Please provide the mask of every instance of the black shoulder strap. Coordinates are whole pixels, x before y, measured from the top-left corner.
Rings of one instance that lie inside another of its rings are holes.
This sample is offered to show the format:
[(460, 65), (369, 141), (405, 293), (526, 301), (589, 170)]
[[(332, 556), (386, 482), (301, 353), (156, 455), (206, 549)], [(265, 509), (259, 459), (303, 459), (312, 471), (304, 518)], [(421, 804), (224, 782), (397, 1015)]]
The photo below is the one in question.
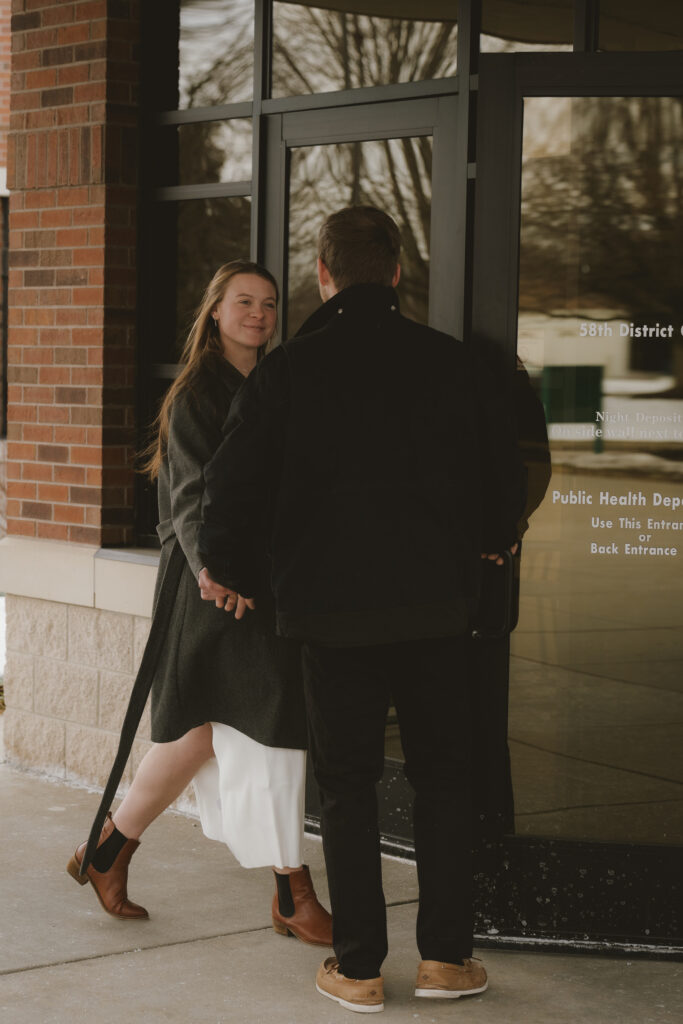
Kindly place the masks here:
[(90, 833), (80, 868), (80, 874), (84, 873), (92, 860), (106, 816), (121, 780), (151, 688), (160, 654), (166, 641), (171, 612), (174, 604), (185, 560), (181, 546), (176, 539), (172, 542), (173, 546), (160, 589), (147, 642), (136, 678), (131, 693), (121, 732), (118, 750), (96, 815)]

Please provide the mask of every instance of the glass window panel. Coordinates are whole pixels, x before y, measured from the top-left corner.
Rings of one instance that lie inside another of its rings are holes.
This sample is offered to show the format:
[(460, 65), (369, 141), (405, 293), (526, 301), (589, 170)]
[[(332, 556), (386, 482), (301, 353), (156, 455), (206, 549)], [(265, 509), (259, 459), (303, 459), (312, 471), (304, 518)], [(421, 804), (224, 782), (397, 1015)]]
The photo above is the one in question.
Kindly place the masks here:
[(611, 51), (630, 50), (640, 51), (683, 50), (683, 5), (680, 0), (650, 0), (646, 3), (641, 0), (601, 0), (600, 7), (599, 38), (600, 49)]
[(227, 120), (164, 126), (157, 129), (157, 142), (153, 150), (151, 171), (155, 185), (166, 186), (251, 180), (252, 162), (252, 119)]
[(428, 322), (429, 238), (431, 207), (432, 137), (418, 137), (303, 147), (293, 150), (291, 160), (287, 332), (292, 334), (320, 304), (315, 269), (318, 230), (326, 216), (345, 205), (366, 203), (382, 208), (398, 222), (403, 240), (401, 281), (398, 289), (403, 313), (423, 322)]
[[(154, 421), (164, 394), (171, 380), (196, 309), (200, 303), (207, 284), (220, 265), (234, 258), (249, 256), (250, 238), (250, 198), (221, 197), (175, 202), (151, 203), (146, 210), (145, 248), (142, 257), (142, 291), (144, 302), (141, 312), (140, 341), (147, 372), (140, 398), (139, 415), (144, 432)], [(140, 476), (136, 496), (138, 542), (158, 546), (155, 527), (158, 517), (155, 485)]]
[(457, 25), (452, 3), (430, 0), (425, 3), (394, 3), (387, 0), (364, 0), (360, 3), (346, 3), (342, 0), (316, 5), (301, 0), (295, 3), (274, 2), (273, 10), (273, 96), (312, 94), (403, 82), (442, 78), (454, 75), (456, 67)]
[(249, 197), (221, 197), (154, 204), (150, 210), (148, 234), (150, 252), (145, 275), (147, 321), (142, 339), (151, 363), (176, 363), (192, 321), (193, 315), (211, 278), (220, 265), (232, 259), (250, 256), (250, 202)]
[(179, 82), (179, 109), (227, 104), (252, 99), (253, 87), (254, 6), (252, 0), (181, 0), (178, 52)]
[(395, 709), (392, 705), (389, 709), (385, 729), (385, 747), (384, 752), (386, 757), (402, 762), (406, 759), (403, 751), (397, 714)]
[(536, 381), (547, 412), (554, 474), (544, 503), (534, 515), (523, 547), (520, 625), (513, 636), (510, 690), (510, 736), (518, 832), (603, 841), (680, 843), (683, 839), (683, 234), (680, 199), (683, 195), (683, 104), (679, 98), (532, 98), (525, 101), (519, 301), (519, 355)]
[(571, 51), (573, 47), (574, 13), (574, 0), (553, 0), (542, 2), (538, 0), (482, 0), (482, 19), (481, 52)]

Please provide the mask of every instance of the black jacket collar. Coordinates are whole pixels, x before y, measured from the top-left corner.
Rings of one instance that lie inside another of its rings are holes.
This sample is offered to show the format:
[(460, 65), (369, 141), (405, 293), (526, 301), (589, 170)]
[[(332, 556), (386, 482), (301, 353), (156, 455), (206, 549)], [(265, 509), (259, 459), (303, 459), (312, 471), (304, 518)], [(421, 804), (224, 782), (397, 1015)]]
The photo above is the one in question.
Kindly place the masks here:
[(399, 301), (394, 288), (373, 284), (357, 284), (349, 287), (337, 293), (314, 312), (296, 333), (296, 336), (306, 335), (323, 328), (338, 316), (357, 317), (379, 312), (398, 312)]
[(243, 374), (225, 358), (215, 353), (208, 362), (208, 368), (210, 373), (214, 374), (231, 393), (236, 392), (244, 382), (245, 378)]

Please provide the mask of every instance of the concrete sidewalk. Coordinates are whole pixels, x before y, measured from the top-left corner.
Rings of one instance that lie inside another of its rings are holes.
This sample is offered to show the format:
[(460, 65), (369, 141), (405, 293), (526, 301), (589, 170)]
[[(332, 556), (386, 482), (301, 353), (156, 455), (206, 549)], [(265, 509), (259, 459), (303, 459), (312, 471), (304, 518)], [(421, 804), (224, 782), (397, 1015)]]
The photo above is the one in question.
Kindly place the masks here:
[[(314, 974), (325, 951), (276, 935), (270, 925), (271, 873), (267, 870), (243, 871), (221, 845), (205, 839), (196, 821), (169, 812), (151, 827), (132, 864), (130, 895), (150, 909), (150, 921), (125, 923), (104, 915), (90, 886), (80, 888), (65, 872), (66, 861), (86, 833), (99, 796), (0, 767), (0, 772), (0, 907), (2, 934), (0, 949), (0, 1020), (5, 1024), (63, 1024), (87, 1017), (99, 1024), (272, 1024), (339, 1024), (361, 1019), (315, 993)], [(656, 1024), (683, 1020), (683, 968), (680, 964), (539, 953), (484, 952), (492, 986), (484, 996), (445, 1002), (413, 998), (412, 992), (417, 958), (414, 942), (416, 884), (412, 865), (387, 859), (385, 867), (391, 950), (385, 966), (386, 1013), (375, 1019), (391, 1024), (440, 1024), (445, 1021), (472, 1024)], [(322, 853), (319, 841), (310, 839), (306, 852), (321, 898), (326, 899)]]

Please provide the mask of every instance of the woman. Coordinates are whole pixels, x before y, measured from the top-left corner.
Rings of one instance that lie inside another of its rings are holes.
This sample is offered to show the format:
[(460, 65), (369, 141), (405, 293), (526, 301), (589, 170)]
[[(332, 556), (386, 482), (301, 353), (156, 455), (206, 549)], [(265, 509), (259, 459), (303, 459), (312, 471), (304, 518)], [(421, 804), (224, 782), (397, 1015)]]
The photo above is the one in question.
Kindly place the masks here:
[(317, 901), (302, 853), (306, 730), (298, 647), (276, 635), (268, 613), (267, 582), (255, 608), (239, 622), (215, 604), (202, 601), (197, 580), (203, 568), (198, 551), (204, 466), (222, 439), (221, 428), (235, 393), (276, 331), (278, 291), (273, 275), (257, 264), (238, 259), (219, 268), (209, 285), (183, 351), (184, 367), (166, 395), (156, 424), (158, 431), (145, 467), (151, 478), (158, 478), (161, 554), (154, 604), (156, 610), (166, 573), (177, 544), (184, 558), (152, 679), (152, 748), (141, 762), (130, 789), (113, 815), (109, 813), (91, 862), (82, 867), (86, 844), (80, 844), (66, 869), (81, 884), (91, 882), (104, 909), (120, 919), (148, 918), (147, 910), (127, 900), (127, 866), (145, 828), (194, 781), (205, 835), (225, 841), (242, 865), (252, 867), (273, 864), (277, 885), (272, 907), (275, 931), (321, 945), (331, 945), (331, 917)]

